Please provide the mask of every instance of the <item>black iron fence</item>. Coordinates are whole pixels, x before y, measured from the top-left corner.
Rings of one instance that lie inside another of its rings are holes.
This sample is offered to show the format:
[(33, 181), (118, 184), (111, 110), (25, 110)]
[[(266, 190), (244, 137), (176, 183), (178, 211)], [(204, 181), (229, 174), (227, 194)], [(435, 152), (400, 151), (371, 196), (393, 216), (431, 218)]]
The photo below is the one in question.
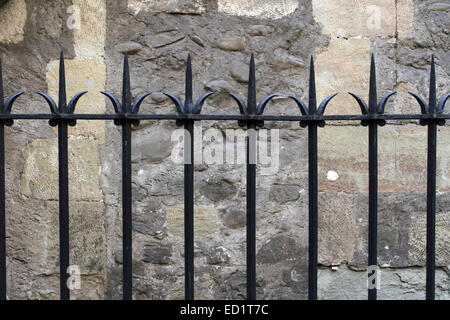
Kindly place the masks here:
[(377, 266), (377, 164), (377, 126), (384, 126), (386, 121), (419, 120), (421, 125), (428, 127), (426, 255), (426, 299), (431, 300), (435, 298), (435, 263), (436, 171), (437, 127), (444, 125), (450, 114), (443, 114), (445, 102), (450, 98), (449, 92), (439, 100), (436, 94), (436, 77), (434, 57), (432, 58), (429, 97), (428, 103), (419, 95), (411, 93), (420, 105), (421, 114), (384, 114), (385, 107), (389, 99), (396, 92), (389, 92), (378, 102), (375, 61), (372, 55), (370, 75), (370, 90), (368, 103), (355, 94), (350, 92), (361, 108), (361, 115), (324, 115), (326, 107), (336, 94), (331, 95), (317, 106), (315, 81), (314, 62), (311, 58), (308, 105), (294, 95), (290, 95), (300, 109), (300, 115), (263, 115), (265, 107), (278, 94), (271, 94), (258, 103), (256, 97), (255, 61), (251, 55), (247, 103), (234, 94), (230, 94), (238, 105), (241, 114), (231, 115), (201, 115), (202, 106), (212, 92), (204, 94), (194, 103), (193, 98), (191, 56), (186, 60), (185, 103), (170, 93), (164, 93), (175, 105), (177, 114), (139, 114), (140, 105), (151, 92), (142, 95), (132, 102), (128, 56), (124, 57), (122, 102), (110, 92), (101, 92), (110, 99), (114, 107), (115, 114), (74, 114), (77, 103), (86, 92), (79, 92), (67, 103), (65, 78), (64, 57), (61, 52), (59, 76), (59, 96), (57, 102), (44, 93), (38, 92), (50, 106), (51, 114), (12, 114), (12, 105), (23, 92), (15, 93), (4, 102), (2, 74), (0, 76), (0, 299), (6, 299), (7, 293), (6, 275), (5, 184), (5, 161), (4, 142), (5, 126), (12, 126), (15, 119), (49, 120), (49, 125), (58, 127), (59, 183), (59, 230), (60, 298), (64, 300), (70, 299), (70, 291), (68, 287), (69, 249), (68, 126), (75, 126), (77, 120), (113, 120), (115, 124), (122, 127), (122, 181), (123, 257), (123, 299), (132, 299), (132, 214), (131, 127), (139, 124), (140, 120), (172, 120), (185, 128), (184, 201), (185, 299), (194, 300), (194, 177), (193, 159), (194, 155), (194, 122), (204, 120), (225, 120), (238, 121), (239, 126), (247, 128), (247, 182), (246, 186), (247, 216), (247, 249), (246, 253), (247, 267), (247, 299), (256, 300), (256, 164), (254, 158), (256, 140), (254, 130), (264, 126), (264, 121), (298, 121), (301, 127), (308, 127), (309, 204), (308, 273), (308, 299), (317, 300), (318, 242), (318, 156), (317, 133), (318, 127), (323, 127), (326, 121), (339, 120), (357, 121), (368, 127), (369, 143), (369, 163), (368, 298), (374, 301), (377, 297), (377, 269), (372, 267)]

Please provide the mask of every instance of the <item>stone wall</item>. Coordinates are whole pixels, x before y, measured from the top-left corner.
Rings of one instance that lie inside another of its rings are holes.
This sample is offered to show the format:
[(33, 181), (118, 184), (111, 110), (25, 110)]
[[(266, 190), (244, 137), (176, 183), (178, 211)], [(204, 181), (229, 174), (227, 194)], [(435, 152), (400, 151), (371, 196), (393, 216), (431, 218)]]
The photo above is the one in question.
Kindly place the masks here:
[[(90, 93), (81, 99), (77, 111), (83, 113), (113, 112), (98, 91), (121, 92), (122, 53), (129, 53), (133, 96), (149, 91), (155, 92), (142, 107), (144, 113), (173, 113), (175, 108), (160, 92), (184, 93), (184, 61), (188, 52), (193, 56), (195, 96), (211, 89), (218, 93), (205, 104), (204, 113), (237, 113), (237, 108), (226, 92), (246, 94), (249, 53), (256, 53), (258, 98), (274, 92), (291, 93), (307, 100), (308, 60), (315, 55), (319, 100), (336, 91), (340, 94), (327, 108), (329, 114), (359, 113), (357, 104), (345, 92), (350, 90), (367, 98), (370, 52), (376, 53), (379, 91), (398, 90), (396, 98), (386, 107), (389, 113), (419, 113), (419, 108), (406, 93), (413, 90), (427, 96), (428, 72), (431, 53), (436, 54), (439, 94), (448, 91), (450, 75), (450, 6), (447, 1), (376, 0), (66, 0), (9, 0), (0, 10), (5, 27), (0, 30), (0, 45), (7, 94), (24, 89), (28, 93), (17, 102), (15, 112), (47, 113), (47, 105), (31, 92), (44, 91), (56, 97), (59, 50), (65, 51), (68, 94), (88, 89)], [(45, 121), (17, 121), (7, 132), (7, 233), (9, 297), (13, 299), (58, 299), (58, 272), (57, 134)], [(121, 253), (121, 193), (120, 130), (110, 121), (81, 121), (70, 131), (71, 263), (80, 266), (82, 273), (81, 289), (72, 291), (73, 298), (114, 299), (121, 297), (122, 258)], [(133, 132), (133, 246), (135, 299), (182, 299), (184, 294), (183, 231), (183, 166), (170, 160), (175, 144), (171, 137), (176, 125), (168, 121), (143, 121)], [(319, 130), (319, 263), (319, 297), (325, 299), (366, 299), (367, 223), (367, 129), (348, 122), (338, 122)], [(424, 299), (425, 200), (426, 178), (426, 129), (411, 121), (380, 128), (379, 173), (379, 264), (382, 268), (380, 298)], [(266, 123), (267, 128), (280, 130), (280, 169), (274, 174), (257, 175), (257, 228), (258, 296), (265, 299), (305, 299), (307, 290), (307, 133), (296, 123)], [(195, 286), (197, 299), (236, 299), (245, 298), (245, 167), (241, 164), (215, 164), (199, 162), (195, 174)], [(439, 128), (437, 246), (437, 298), (449, 299), (450, 232), (449, 131), (447, 126)], [(269, 104), (266, 113), (298, 114), (297, 106), (283, 97)], [(234, 122), (203, 121), (197, 130), (217, 129), (220, 134), (238, 127)], [(215, 142), (203, 141), (205, 153)]]

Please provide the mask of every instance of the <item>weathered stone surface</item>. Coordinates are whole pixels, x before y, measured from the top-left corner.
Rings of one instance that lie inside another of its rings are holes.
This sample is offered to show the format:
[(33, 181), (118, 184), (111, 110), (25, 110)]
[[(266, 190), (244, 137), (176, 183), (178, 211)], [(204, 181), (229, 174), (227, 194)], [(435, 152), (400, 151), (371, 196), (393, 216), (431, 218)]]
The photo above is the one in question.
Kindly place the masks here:
[(230, 181), (225, 179), (218, 180), (216, 179), (210, 179), (212, 180), (202, 181), (199, 185), (199, 189), (202, 194), (207, 198), (214, 202), (218, 202), (230, 199), (236, 194), (237, 190), (236, 186)]
[(221, 12), (232, 15), (255, 17), (265, 19), (279, 19), (294, 12), (299, 6), (299, 2), (296, 0), (249, 0), (244, 2), (239, 0), (218, 0), (218, 10)]
[(272, 61), (273, 67), (275, 71), (279, 71), (296, 68), (304, 68), (305, 66), (304, 61), (300, 58), (287, 54), (281, 51), (277, 51), (270, 57), (272, 57)]
[(106, 34), (106, 0), (74, 0), (73, 4), (79, 8), (79, 16), (80, 20), (78, 26), (75, 25), (73, 29), (74, 37), (74, 43), (75, 53), (77, 57), (99, 57), (104, 55), (104, 50)]
[(223, 50), (232, 51), (241, 51), (245, 50), (246, 46), (246, 39), (242, 37), (238, 38), (232, 38), (222, 39), (215, 41), (214, 45), (218, 48)]
[[(341, 267), (337, 270), (325, 269), (319, 269), (318, 279), (319, 299), (328, 300), (367, 300), (367, 275), (366, 271), (356, 272), (345, 267)], [(383, 300), (423, 300), (425, 297), (425, 270), (421, 268), (401, 269), (391, 269), (383, 268), (381, 271), (381, 287), (378, 291), (378, 299)], [(440, 300), (448, 300), (450, 297), (448, 289), (448, 275), (442, 270), (437, 270), (436, 275), (436, 281), (440, 284), (436, 288), (436, 298)]]
[[(194, 206), (194, 220), (195, 218), (194, 231), (196, 237), (201, 237), (212, 236), (218, 229), (218, 213), (216, 208), (205, 206)], [(167, 228), (169, 233), (176, 236), (180, 237), (184, 236), (184, 205), (175, 205), (171, 206), (165, 208), (166, 214)]]
[(236, 229), (244, 227), (246, 224), (246, 213), (245, 211), (233, 208), (231, 208), (222, 214), (222, 220), (225, 226), (229, 228)]
[[(88, 91), (88, 93), (80, 99), (76, 107), (75, 113), (104, 113), (106, 110), (105, 98), (98, 94), (98, 92), (105, 90), (106, 82), (106, 66), (103, 58), (82, 58), (78, 59), (65, 60), (67, 96), (71, 97), (79, 92)], [(69, 128), (69, 134), (76, 136), (93, 137), (97, 139), (104, 139), (105, 133), (105, 124), (103, 121), (83, 120), (78, 120), (77, 126)], [(59, 60), (55, 60), (50, 62), (47, 68), (47, 74), (48, 94), (55, 99), (58, 97), (59, 73)]]
[(436, 3), (432, 3), (429, 5), (428, 6), (428, 10), (433, 11), (449, 11), (450, 9), (450, 4), (448, 3), (442, 2), (438, 2)]
[(266, 25), (251, 25), (247, 30), (248, 34), (252, 36), (266, 36), (274, 32), (274, 28), (272, 26)]
[(225, 264), (230, 260), (230, 256), (226, 248), (222, 246), (213, 246), (215, 247), (208, 248), (206, 251), (207, 264), (216, 265)]
[(141, 11), (156, 12), (176, 13), (181, 14), (199, 14), (205, 12), (206, 9), (204, 0), (128, 0), (128, 8), (132, 13), (136, 15)]
[[(319, 155), (319, 187), (321, 191), (332, 191), (343, 192), (368, 191), (367, 176), (367, 129), (362, 127), (327, 127), (319, 131), (319, 147), (321, 151)], [(414, 125), (405, 125), (396, 127), (386, 126), (379, 131), (379, 190), (386, 192), (416, 192), (425, 191), (426, 181), (426, 144), (425, 137), (427, 128)], [(447, 129), (442, 127), (440, 137), (442, 146), (438, 153), (438, 188), (441, 192), (448, 191), (450, 185), (445, 174), (439, 172), (447, 172), (447, 145), (445, 141), (448, 140)], [(329, 170), (336, 171), (339, 177), (336, 181), (331, 181), (326, 178)]]
[(179, 41), (183, 40), (185, 37), (185, 35), (179, 31), (173, 30), (174, 31), (170, 31), (159, 34), (146, 37), (146, 44), (155, 49), (160, 48), (161, 48), (174, 44)]
[(319, 243), (318, 247), (319, 257), (319, 263), (325, 265), (338, 265), (352, 260), (355, 250), (357, 235), (356, 214), (360, 209), (353, 197), (342, 193), (340, 194), (334, 193), (330, 194), (326, 193), (321, 193), (319, 197)]
[[(426, 261), (426, 217), (422, 214), (411, 218), (411, 225), (409, 229), (408, 241), (409, 245), (409, 260), (412, 265), (425, 265)], [(449, 212), (442, 212), (436, 216), (436, 265), (441, 266), (447, 266), (450, 262), (450, 253), (448, 249), (450, 244), (450, 221)]]
[[(40, 139), (32, 142), (24, 149), (25, 165), (21, 178), (21, 190), (22, 194), (36, 199), (51, 200), (58, 200), (58, 151), (56, 139)], [(98, 143), (92, 140), (86, 139), (69, 139), (69, 189), (72, 200), (102, 200), (102, 194), (99, 183), (99, 168)]]
[(295, 239), (286, 235), (277, 235), (265, 242), (257, 252), (257, 262), (264, 264), (273, 264), (285, 261), (286, 262), (294, 262), (300, 258), (303, 250), (296, 242)]
[(295, 201), (300, 198), (301, 187), (294, 185), (273, 185), (270, 190), (269, 196), (271, 201), (280, 202), (278, 203), (284, 204), (286, 203)]
[(25, 0), (16, 0), (14, 1), (10, 1), (0, 8), (0, 19), (3, 23), (3, 26), (0, 31), (0, 42), (8, 44), (16, 44), (22, 42), (24, 39), (24, 28), (26, 23), (27, 17), (27, 8)]
[(232, 85), (226, 81), (224, 80), (214, 80), (206, 84), (205, 88), (209, 90), (213, 90), (214, 92), (221, 93), (226, 93), (234, 91), (234, 89)]
[(172, 246), (169, 244), (163, 244), (158, 242), (154, 242), (148, 244), (144, 246), (143, 255), (144, 255), (143, 260), (145, 262), (162, 265), (170, 263), (170, 258), (172, 254)]
[(392, 0), (388, 0), (382, 2), (374, 0), (352, 0), (344, 2), (336, 1), (327, 1), (313, 0), (313, 8), (314, 18), (323, 25), (324, 32), (331, 35), (346, 36), (370, 36), (374, 35), (383, 36), (394, 36), (396, 32), (396, 1)]
[(368, 95), (371, 44), (369, 40), (361, 39), (356, 39), (332, 38), (327, 49), (317, 55), (315, 66), (316, 66), (317, 96), (319, 100), (324, 98), (334, 93), (339, 93), (328, 105), (326, 113), (335, 114), (357, 114), (361, 112), (356, 102), (347, 92), (351, 91), (366, 99)]
[(143, 49), (143, 46), (139, 43), (129, 41), (127, 42), (121, 43), (116, 46), (116, 50), (121, 53), (126, 53), (130, 55), (131, 55), (135, 54), (139, 52)]
[(133, 140), (133, 147), (132, 162), (143, 161), (153, 163), (159, 163), (170, 156), (173, 147), (171, 140), (172, 131), (167, 126), (161, 125), (155, 125), (138, 131)]
[(247, 83), (248, 81), (248, 66), (245, 64), (241, 62), (237, 61), (233, 61), (230, 65), (230, 74), (234, 80), (235, 79), (238, 82), (243, 83)]

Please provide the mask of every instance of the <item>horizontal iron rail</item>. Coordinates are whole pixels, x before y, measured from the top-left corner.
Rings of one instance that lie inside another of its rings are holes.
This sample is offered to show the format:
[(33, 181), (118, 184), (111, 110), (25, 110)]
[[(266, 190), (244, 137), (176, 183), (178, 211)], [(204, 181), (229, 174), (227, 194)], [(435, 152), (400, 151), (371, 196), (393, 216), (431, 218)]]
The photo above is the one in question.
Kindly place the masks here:
[(347, 121), (378, 120), (441, 120), (450, 119), (450, 114), (385, 114), (375, 115), (371, 114), (361, 115), (237, 115), (232, 115), (222, 114), (218, 115), (210, 114), (131, 114), (127, 115), (123, 114), (0, 114), (0, 120), (93, 120), (218, 120), (241, 121)]

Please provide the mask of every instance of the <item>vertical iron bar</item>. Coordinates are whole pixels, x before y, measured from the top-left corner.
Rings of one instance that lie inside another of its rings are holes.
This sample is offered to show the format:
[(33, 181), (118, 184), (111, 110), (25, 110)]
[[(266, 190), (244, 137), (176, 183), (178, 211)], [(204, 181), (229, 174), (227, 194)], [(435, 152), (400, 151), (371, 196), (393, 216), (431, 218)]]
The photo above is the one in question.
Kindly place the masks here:
[(318, 254), (318, 158), (317, 135), (317, 124), (312, 122), (308, 126), (308, 165), (309, 175), (308, 173), (309, 181), (309, 220), (308, 243), (308, 300), (317, 300), (317, 288)]
[[(317, 129), (317, 123), (311, 121), (308, 126), (308, 170), (309, 188), (308, 195), (309, 199), (308, 238), (308, 300), (317, 300), (317, 283), (318, 261), (318, 162)], [(311, 57), (310, 66), (309, 93), (309, 103), (308, 108), (309, 114), (316, 114), (317, 110), (317, 100), (315, 80), (315, 67), (313, 57)]]
[(194, 170), (193, 166), (194, 156), (194, 120), (187, 120), (184, 125), (185, 133), (185, 143), (184, 185), (184, 197), (185, 217), (184, 225), (185, 247), (185, 300), (194, 300)]
[(7, 293), (6, 254), (6, 223), (5, 200), (5, 169), (4, 128), (4, 122), (0, 120), (0, 300), (6, 300)]
[(70, 300), (70, 292), (67, 283), (69, 277), (68, 270), (70, 263), (69, 232), (69, 192), (68, 185), (69, 187), (68, 174), (68, 132), (67, 128), (68, 124), (65, 120), (58, 123), (58, 147), (59, 169), (59, 223), (60, 253), (60, 300)]
[(436, 144), (437, 136), (437, 123), (431, 120), (428, 125), (428, 142), (427, 177), (427, 223), (426, 230), (427, 228), (426, 243), (426, 300), (435, 300), (435, 234), (436, 212), (436, 156), (437, 148)]
[(256, 131), (256, 124), (253, 122), (249, 122), (247, 128), (247, 181), (246, 185), (247, 205), (247, 284), (247, 300), (256, 300)]
[[(376, 274), (370, 273), (370, 270), (375, 273), (378, 272), (376, 268), (377, 264), (377, 236), (378, 216), (377, 212), (378, 184), (377, 178), (378, 172), (378, 164), (377, 160), (378, 146), (377, 138), (378, 130), (378, 124), (374, 121), (370, 121), (369, 125), (369, 201), (368, 235), (368, 266), (376, 269), (370, 269), (369, 269), (368, 277), (374, 277), (375, 281), (372, 285), (378, 285), (378, 275)], [(369, 286), (368, 291), (368, 300), (377, 300), (377, 288)]]
[(122, 126), (122, 176), (123, 210), (122, 214), (123, 224), (122, 226), (123, 230), (123, 295), (123, 300), (132, 300), (132, 194), (131, 185), (132, 181), (131, 164), (131, 121), (125, 121)]

